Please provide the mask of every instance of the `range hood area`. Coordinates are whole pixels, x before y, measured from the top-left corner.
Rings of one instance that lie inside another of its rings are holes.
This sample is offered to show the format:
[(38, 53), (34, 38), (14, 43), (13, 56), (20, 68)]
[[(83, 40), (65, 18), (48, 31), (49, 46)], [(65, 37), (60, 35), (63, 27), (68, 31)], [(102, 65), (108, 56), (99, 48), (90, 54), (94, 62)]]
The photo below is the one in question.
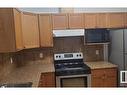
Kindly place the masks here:
[(69, 37), (72, 36), (70, 37), (77, 36), (84, 36), (85, 29), (67, 29), (65, 30), (53, 30), (53, 37)]

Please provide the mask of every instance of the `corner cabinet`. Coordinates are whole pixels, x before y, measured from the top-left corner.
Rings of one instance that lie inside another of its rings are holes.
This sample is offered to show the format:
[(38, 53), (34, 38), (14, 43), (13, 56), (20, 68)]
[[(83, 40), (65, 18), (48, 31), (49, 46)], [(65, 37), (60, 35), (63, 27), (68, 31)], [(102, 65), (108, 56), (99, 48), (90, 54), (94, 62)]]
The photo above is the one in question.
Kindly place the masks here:
[(38, 19), (38, 15), (36, 14), (24, 12), (22, 14), (22, 28), (23, 40), (23, 44), (25, 49), (30, 48), (35, 48), (40, 47), (39, 40), (39, 32)]
[(92, 87), (117, 87), (117, 68), (106, 68), (102, 69), (93, 69), (91, 75), (92, 76), (91, 80), (92, 82), (91, 83)]
[(40, 43), (41, 47), (53, 47), (53, 37), (52, 26), (51, 22), (52, 23), (51, 15), (49, 14), (41, 14), (43, 15), (39, 15), (39, 23), (40, 37)]
[(10, 8), (1, 8), (0, 11), (0, 45), (1, 43), (0, 48), (0, 52), (13, 52), (18, 51), (23, 49), (23, 41), (22, 37), (21, 22), (21, 12), (19, 10)]
[(39, 82), (38, 87), (55, 87), (55, 74), (52, 72), (48, 72), (44, 73), (41, 73), (40, 79)]

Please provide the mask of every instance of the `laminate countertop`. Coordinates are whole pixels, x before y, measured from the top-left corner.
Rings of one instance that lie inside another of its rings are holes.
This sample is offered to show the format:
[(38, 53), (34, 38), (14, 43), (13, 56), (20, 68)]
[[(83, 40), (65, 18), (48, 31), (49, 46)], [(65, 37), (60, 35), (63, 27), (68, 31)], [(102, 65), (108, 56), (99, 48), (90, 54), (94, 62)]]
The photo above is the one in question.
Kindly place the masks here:
[(28, 64), (24, 66), (17, 67), (9, 74), (7, 75), (9, 76), (7, 76), (0, 81), (1, 84), (6, 83), (18, 83), (31, 82), (33, 83), (32, 87), (38, 87), (38, 85), (41, 73), (48, 72), (55, 72), (54, 67), (54, 65), (52, 64), (47, 63), (49, 64), (44, 63), (46, 64), (42, 63), (44, 64), (38, 63), (35, 64)]
[(98, 61), (96, 62), (84, 62), (92, 69), (96, 69), (109, 68), (113, 68), (118, 66), (109, 62), (102, 61)]

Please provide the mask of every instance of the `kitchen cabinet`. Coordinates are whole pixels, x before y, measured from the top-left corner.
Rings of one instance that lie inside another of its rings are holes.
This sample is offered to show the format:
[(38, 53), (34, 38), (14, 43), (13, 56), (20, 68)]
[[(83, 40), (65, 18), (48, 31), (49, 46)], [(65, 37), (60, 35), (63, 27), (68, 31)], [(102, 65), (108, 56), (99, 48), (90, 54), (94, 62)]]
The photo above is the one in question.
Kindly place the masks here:
[(52, 18), (53, 29), (67, 29), (68, 27), (68, 18), (67, 14), (54, 14), (53, 13)]
[(84, 25), (83, 14), (79, 13), (69, 13), (71, 14), (67, 13), (69, 14), (53, 14), (52, 17), (53, 25), (53, 29), (77, 29), (84, 28)]
[(73, 14), (68, 14), (69, 16), (69, 20), (68, 18), (69, 22), (68, 20), (69, 26), (67, 26), (71, 29), (77, 29), (84, 28), (84, 25), (83, 14), (75, 13), (71, 13)]
[(40, 43), (41, 47), (53, 47), (53, 38), (52, 27), (51, 22), (52, 24), (51, 15), (47, 14), (41, 14), (43, 15), (39, 15), (39, 23), (40, 37)]
[(1, 43), (0, 48), (0, 52), (13, 52), (18, 51), (23, 49), (22, 33), (21, 28), (21, 12), (19, 10), (10, 8), (1, 8), (0, 11), (0, 45)]
[(104, 69), (93, 69), (91, 75), (92, 73), (91, 77), (92, 75), (91, 82), (92, 80), (91, 84), (92, 82), (92, 87), (117, 87), (117, 68), (106, 68)]
[(84, 21), (85, 25), (84, 23), (85, 27), (84, 25), (85, 29), (96, 28), (107, 28), (107, 14), (105, 13), (87, 13), (85, 14), (84, 15)]
[(124, 14), (122, 13), (109, 13), (108, 12), (107, 17), (108, 28), (123, 28), (124, 26)]
[(96, 28), (96, 13), (88, 13), (84, 14), (84, 19), (85, 25), (85, 29), (94, 28)]
[(55, 87), (55, 74), (52, 72), (45, 72), (47, 73), (42, 73), (40, 77), (39, 85), (37, 86), (42, 87)]
[(39, 32), (38, 19), (38, 15), (36, 14), (24, 12), (22, 14), (22, 28), (23, 38), (23, 42), (24, 48), (27, 48), (25, 49), (30, 48), (35, 48), (39, 47)]
[(107, 28), (107, 13), (97, 13), (96, 16), (97, 16), (96, 19), (96, 27), (99, 28)]
[(124, 15), (124, 27), (127, 28), (127, 13), (123, 13)]

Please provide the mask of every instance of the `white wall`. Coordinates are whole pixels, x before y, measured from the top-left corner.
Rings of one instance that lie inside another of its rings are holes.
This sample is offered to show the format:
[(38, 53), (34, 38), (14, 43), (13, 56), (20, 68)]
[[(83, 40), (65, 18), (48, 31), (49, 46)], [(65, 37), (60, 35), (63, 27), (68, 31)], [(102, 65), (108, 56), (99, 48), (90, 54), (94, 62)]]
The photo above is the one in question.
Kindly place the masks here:
[(59, 8), (19, 8), (20, 10), (28, 12), (39, 13), (59, 13)]
[[(78, 13), (87, 12), (127, 12), (127, 8), (74, 8), (74, 12)], [(40, 13), (58, 13), (61, 11), (59, 9), (61, 8), (19, 8), (20, 10), (29, 12)]]
[(75, 7), (74, 12), (127, 12), (127, 8), (76, 8)]

